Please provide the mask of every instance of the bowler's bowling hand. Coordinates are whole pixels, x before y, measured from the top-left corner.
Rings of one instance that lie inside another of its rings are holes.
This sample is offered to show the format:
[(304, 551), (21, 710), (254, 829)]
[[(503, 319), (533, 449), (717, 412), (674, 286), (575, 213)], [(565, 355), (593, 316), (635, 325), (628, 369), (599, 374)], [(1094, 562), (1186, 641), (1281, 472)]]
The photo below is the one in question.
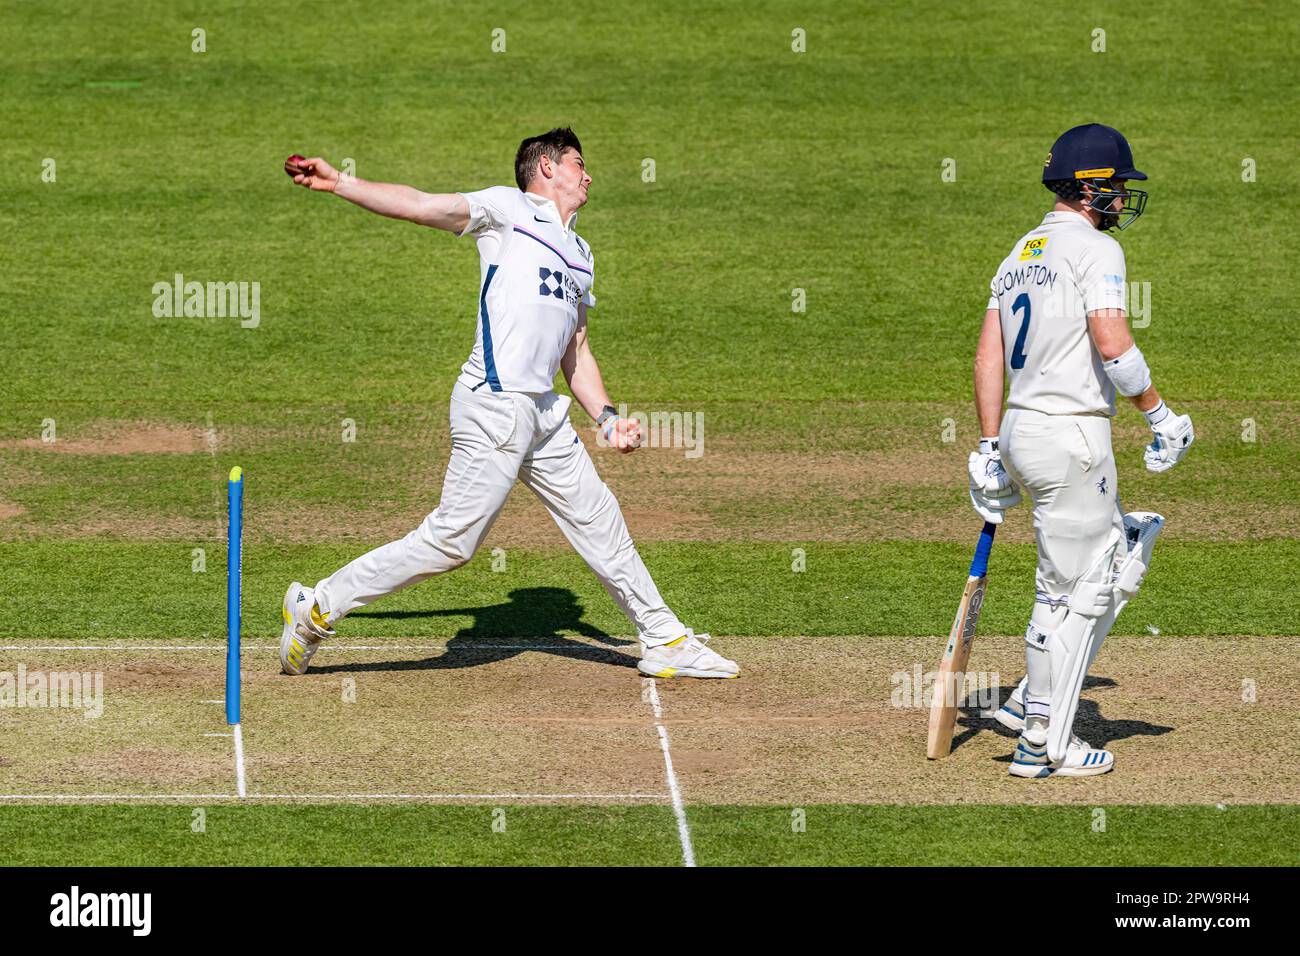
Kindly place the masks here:
[(618, 417), (607, 422), (605, 428), (607, 442), (622, 453), (630, 453), (640, 446), (641, 442), (640, 422), (635, 418), (626, 418)]
[(290, 175), (295, 183), (319, 191), (335, 191), (339, 181), (339, 172), (323, 159), (319, 157), (305, 158), (295, 153), (287, 159), (284, 164), (285, 172)]

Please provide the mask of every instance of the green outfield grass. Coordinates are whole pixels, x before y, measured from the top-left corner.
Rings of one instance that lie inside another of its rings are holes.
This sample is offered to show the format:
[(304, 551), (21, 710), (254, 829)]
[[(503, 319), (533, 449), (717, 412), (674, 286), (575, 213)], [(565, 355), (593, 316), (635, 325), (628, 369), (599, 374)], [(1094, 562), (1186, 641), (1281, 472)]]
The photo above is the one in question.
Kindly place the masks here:
[[(1171, 406), (1194, 416), (1198, 444), (1167, 476), (1141, 470), (1142, 423), (1130, 408), (1115, 419), (1120, 488), (1127, 506), (1170, 517), (1151, 575), (1115, 633), (1294, 638), (1300, 601), (1284, 581), (1300, 560), (1300, 390), (1294, 117), (1300, 113), (1300, 20), (1250, 0), (1155, 2), (1121, 11), (1065, 5), (1013, 11), (998, 3), (687, 2), (587, 5), (559, 24), (526, 5), (391, 0), (352, 10), (248, 0), (206, 9), (151, 0), (0, 5), (0, 91), (5, 369), (0, 414), (0, 639), (21, 645), (77, 640), (219, 642), (224, 631), (224, 474), (236, 463), (248, 469), (244, 597), (248, 638), (268, 640), (288, 580), (311, 580), (415, 525), (436, 503), (447, 449), (446, 397), (473, 340), (478, 260), (470, 243), (383, 219), (290, 185), (280, 164), (293, 151), (355, 161), (357, 175), (449, 192), (508, 182), (520, 138), (566, 122), (578, 130), (594, 183), (578, 227), (597, 257), (591, 340), (614, 398), (635, 410), (703, 412), (709, 437), (698, 461), (665, 451), (596, 457), (664, 594), (687, 622), (722, 635), (945, 635), (980, 523), (966, 501), (965, 455), (977, 438), (969, 370), (991, 270), (1051, 203), (1037, 179), (1051, 141), (1068, 126), (1095, 120), (1122, 128), (1151, 179), (1148, 212), (1121, 236), (1132, 282), (1150, 283), (1150, 313), (1135, 333)], [(507, 833), (491, 833), (488, 807), (210, 807), (208, 833), (191, 834), (188, 807), (0, 807), (0, 833), (21, 863), (679, 863), (680, 853), (667, 807), (510, 807)], [(810, 806), (807, 833), (790, 833), (789, 810), (694, 805), (688, 769), (683, 786), (702, 864), (1020, 863), (1149, 864), (1284, 863), (1298, 826), (1294, 807), (1113, 807), (1103, 834), (1081, 808)], [(626, 636), (631, 626), (536, 510), (507, 512), (488, 543), (507, 547), (508, 571), (494, 574), (486, 552), (455, 574), (400, 594), (343, 624), (344, 636), (447, 638), (475, 620), (432, 611), (492, 607), (491, 627), (525, 638), (539, 626), (532, 608), (508, 603), (517, 588), (567, 588), (582, 606), (584, 626)], [(1033, 550), (1024, 508), (1000, 532), (982, 631), (1019, 634), (1030, 606)], [(260, 283), (260, 319), (154, 317), (154, 285), (174, 277)], [(493, 30), (506, 30), (507, 52), (492, 53)], [(191, 52), (194, 29), (206, 30), (206, 53)], [(791, 51), (793, 30), (806, 31), (806, 52)]]
[[(1123, 126), (1151, 177), (1149, 213), (1123, 236), (1133, 279), (1152, 282), (1152, 319), (1141, 340), (1172, 400), (1291, 398), (1299, 385), (1291, 271), (1277, 267), (1298, 245), (1285, 204), (1300, 183), (1292, 156), (1298, 22), (1252, 2), (1203, 4), (1216, 26), (1207, 34), (1192, 6), (1164, 1), (1114, 15), (1075, 7), (1037, 9), (1029, 22), (995, 5), (823, 3), (793, 11), (779, 3), (666, 3), (646, 11), (593, 3), (565, 37), (563, 80), (552, 85), (557, 42), (524, 8), (386, 2), (364, 17), (305, 17), (291, 4), (242, 4), (191, 13), (164, 3), (43, 4), (15, 9), (1, 47), (7, 65), (0, 88), (9, 134), (0, 148), (6, 191), (8, 305), (17, 324), (8, 398), (20, 402), (137, 398), (272, 404), (328, 400), (437, 401), (469, 345), (477, 262), (464, 244), (290, 188), (280, 163), (294, 149), (356, 159), (358, 174), (447, 190), (509, 181), (512, 150), (524, 133), (557, 121), (579, 129), (595, 180), (581, 229), (596, 251), (600, 308), (591, 332), (621, 394), (646, 402), (746, 399), (761, 391), (812, 399), (879, 397), (925, 402), (968, 394), (967, 369), (990, 274), (1011, 243), (1041, 216), (1049, 195), (1035, 182), (1051, 140), (1067, 125), (1093, 118)], [(248, 331), (232, 321), (152, 318), (150, 287), (176, 274), (263, 283), (263, 325)], [(808, 290), (808, 313), (791, 314), (791, 288)], [(87, 88), (91, 81), (139, 80), (135, 89)], [(208, 52), (190, 52), (193, 28), (208, 30)], [(507, 29), (507, 53), (490, 52), (492, 29)], [(40, 181), (43, 158), (59, 162), (57, 183)], [(792, 29), (807, 30), (807, 53), (791, 52)], [(1257, 182), (1240, 181), (1244, 157), (1258, 162)], [(943, 159), (958, 161), (957, 182), (940, 181)], [(1107, 52), (1091, 52), (1093, 29), (1107, 29)], [(656, 183), (641, 181), (644, 158), (656, 160)]]
[[(946, 635), (969, 566), (971, 547), (938, 543), (893, 542), (856, 545), (794, 542), (806, 550), (807, 571), (792, 572), (791, 547), (774, 544), (653, 544), (641, 549), (664, 594), (682, 618), (714, 633), (740, 635)], [(119, 543), (110, 549), (94, 542), (58, 543), (0, 544), (0, 560), (8, 571), (0, 583), (0, 600), (16, 611), (0, 620), (0, 637), (224, 639), (225, 549), (218, 545), (207, 555), (208, 572), (194, 574), (189, 544)], [(1291, 540), (1166, 546), (1160, 550), (1160, 568), (1116, 625), (1115, 634), (1205, 635), (1295, 635), (1295, 600), (1278, 594), (1271, 569), (1300, 564), (1300, 544)], [(631, 626), (576, 554), (511, 550), (504, 573), (493, 572), (491, 555), (483, 553), (457, 572), (404, 591), (348, 618), (339, 631), (348, 637), (447, 637), (472, 623), (472, 615), (435, 616), (438, 609), (495, 607), (496, 636), (527, 636), (540, 625), (526, 605), (503, 609), (516, 588), (563, 587), (583, 606), (583, 623), (615, 635), (628, 635)], [(244, 550), (245, 634), (265, 639), (280, 634), (279, 605), (288, 582), (295, 577), (316, 580), (360, 551), (337, 546), (285, 547), (257, 546)], [(996, 547), (982, 631), (1005, 634), (1022, 632), (1032, 599), (1034, 547), (1023, 544)], [(26, 597), (42, 589), (75, 595), (75, 601), (29, 602)]]
[[(0, 838), (13, 848), (5, 862), (12, 865), (197, 866), (230, 865), (449, 865), (672, 866), (682, 862), (671, 810), (666, 807), (511, 807), (494, 817), (494, 807), (394, 806), (219, 806), (206, 806), (199, 833), (193, 806), (42, 806), (0, 808)], [(1300, 810), (1291, 806), (1042, 808), (1007, 807), (806, 806), (801, 807), (692, 808), (695, 860), (700, 866), (1026, 866), (1095, 865), (1144, 866), (1293, 866), (1292, 846), (1300, 835)]]

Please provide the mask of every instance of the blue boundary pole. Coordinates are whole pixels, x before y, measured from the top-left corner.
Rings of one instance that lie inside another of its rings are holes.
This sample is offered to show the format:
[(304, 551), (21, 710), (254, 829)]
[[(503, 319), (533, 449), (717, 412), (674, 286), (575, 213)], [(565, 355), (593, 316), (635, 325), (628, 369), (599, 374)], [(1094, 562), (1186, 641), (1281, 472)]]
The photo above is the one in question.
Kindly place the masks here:
[(227, 723), (234, 726), (240, 724), (240, 634), (242, 550), (242, 520), (243, 474), (241, 466), (231, 468), (228, 481), (228, 504), (229, 520), (228, 529), (227, 578), (228, 598), (227, 605), (228, 641), (225, 698)]

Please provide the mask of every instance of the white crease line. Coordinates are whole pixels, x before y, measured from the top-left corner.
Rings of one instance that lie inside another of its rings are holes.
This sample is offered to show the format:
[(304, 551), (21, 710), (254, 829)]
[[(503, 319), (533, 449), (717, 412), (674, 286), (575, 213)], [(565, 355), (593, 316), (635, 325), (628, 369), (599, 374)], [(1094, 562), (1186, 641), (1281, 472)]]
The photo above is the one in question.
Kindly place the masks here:
[(672, 762), (668, 734), (662, 722), (662, 710), (655, 679), (646, 678), (642, 681), (649, 688), (649, 698), (652, 708), (663, 755), (667, 780), (674, 812), (677, 822), (679, 839), (682, 847), (684, 867), (696, 867), (692, 842), (679, 786)]
[(246, 797), (246, 780), (243, 741), (241, 726), (238, 722), (232, 725), (234, 742), (237, 790), (238, 795), (241, 799)]
[(615, 794), (569, 793), (509, 793), (487, 794), (388, 794), (384, 793), (372, 794), (362, 793), (340, 794), (258, 794), (249, 794), (249, 799), (330, 799), (344, 800), (367, 799), (422, 800), (487, 800), (522, 799), (602, 800), (641, 799), (662, 800), (664, 794), (620, 793)]
[[(321, 651), (369, 651), (414, 650), (466, 651), (485, 650), (570, 650), (580, 647), (596, 650), (621, 651), (621, 647), (604, 646), (576, 641), (568, 644), (504, 644), (500, 645), (476, 644), (452, 646), (446, 645), (341, 645), (325, 644)], [(12, 645), (0, 646), (0, 651), (193, 651), (226, 652), (225, 641), (208, 645)], [(279, 650), (279, 644), (256, 645), (245, 644), (242, 649), (259, 651)]]
[[(273, 794), (253, 793), (241, 796), (250, 800), (406, 800), (411, 801), (434, 800), (519, 800), (526, 799), (549, 800), (664, 800), (664, 794), (624, 793), (613, 794), (591, 793), (494, 793), (474, 794), (433, 793), (325, 793)], [(229, 800), (242, 799), (240, 794), (220, 793), (181, 793), (177, 794), (0, 794), (0, 800), (98, 801), (137, 800)]]
[(232, 734), (228, 733), (204, 733), (202, 736), (206, 738), (215, 737), (227, 738), (233, 736)]

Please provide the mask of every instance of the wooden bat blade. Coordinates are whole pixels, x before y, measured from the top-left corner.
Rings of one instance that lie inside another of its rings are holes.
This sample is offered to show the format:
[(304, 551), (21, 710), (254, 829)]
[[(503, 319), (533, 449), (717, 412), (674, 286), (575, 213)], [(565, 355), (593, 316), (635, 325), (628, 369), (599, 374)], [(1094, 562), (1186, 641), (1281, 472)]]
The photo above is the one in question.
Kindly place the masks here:
[(970, 577), (966, 584), (932, 690), (932, 697), (927, 744), (927, 758), (934, 759), (945, 757), (950, 752), (962, 687), (985, 594), (987, 577)]
[(927, 757), (934, 760), (950, 754), (961, 689), (964, 684), (964, 677), (984, 600), (988, 560), (996, 530), (996, 524), (987, 521), (983, 527), (934, 686), (927, 738)]

